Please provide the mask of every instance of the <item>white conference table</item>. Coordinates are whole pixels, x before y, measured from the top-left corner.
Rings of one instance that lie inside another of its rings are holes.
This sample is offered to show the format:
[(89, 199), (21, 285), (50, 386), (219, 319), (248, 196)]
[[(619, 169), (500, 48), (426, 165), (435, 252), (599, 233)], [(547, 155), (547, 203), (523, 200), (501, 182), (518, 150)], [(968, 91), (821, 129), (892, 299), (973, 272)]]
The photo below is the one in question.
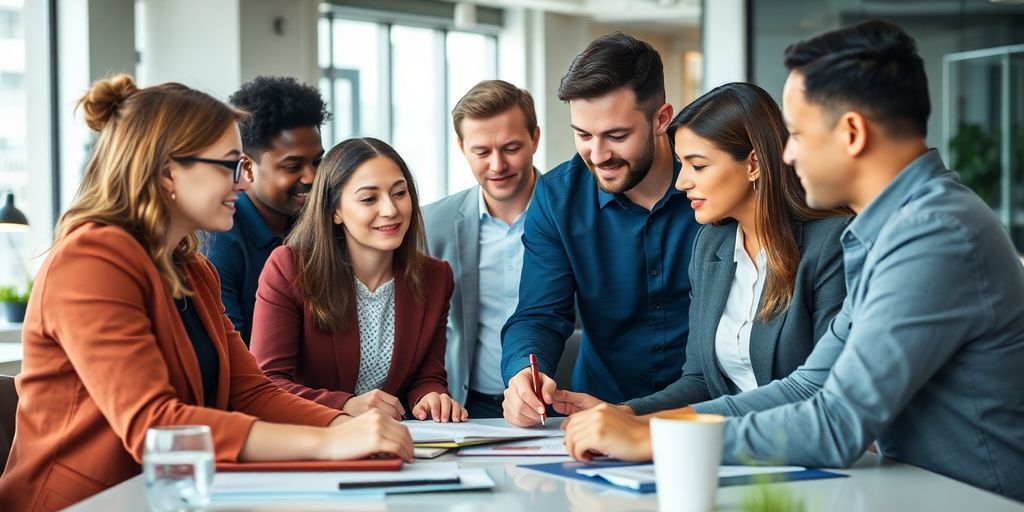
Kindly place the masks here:
[[(559, 478), (517, 467), (521, 464), (561, 461), (565, 458), (539, 457), (457, 457), (451, 451), (434, 461), (457, 461), (461, 467), (484, 467), (497, 485), (489, 491), (397, 495), (360, 501), (319, 502), (313, 503), (217, 504), (206, 509), (213, 511), (272, 510), (309, 511), (337, 510), (360, 511), (540, 512), (551, 511), (597, 512), (654, 511), (658, 509), (655, 494), (638, 494)], [(868, 452), (850, 469), (838, 471), (851, 477), (772, 484), (785, 487), (795, 496), (803, 499), (807, 511), (881, 512), (885, 511), (976, 512), (1024, 512), (1024, 505), (919, 468), (885, 459)], [(142, 477), (137, 476), (73, 506), (67, 510), (77, 512), (148, 511)], [(750, 485), (719, 488), (715, 510), (740, 511), (743, 499), (750, 493)], [(503, 420), (479, 420), (483, 423), (504, 424)], [(547, 428), (556, 428), (558, 421), (552, 421)]]

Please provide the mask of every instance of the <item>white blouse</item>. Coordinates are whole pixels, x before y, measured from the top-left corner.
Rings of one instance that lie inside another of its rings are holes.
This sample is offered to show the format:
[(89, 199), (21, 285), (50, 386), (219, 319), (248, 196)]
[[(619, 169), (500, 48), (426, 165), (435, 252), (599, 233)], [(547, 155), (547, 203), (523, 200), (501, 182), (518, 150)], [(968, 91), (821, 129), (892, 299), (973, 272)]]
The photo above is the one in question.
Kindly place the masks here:
[(356, 286), (357, 312), (360, 337), (360, 363), (355, 389), (357, 395), (383, 387), (387, 378), (393, 354), (395, 329), (395, 288), (393, 279), (381, 285), (375, 292), (371, 292), (363, 283), (355, 278)]
[(766, 253), (763, 248), (757, 255), (755, 264), (744, 249), (744, 239), (742, 230), (738, 224), (734, 252), (736, 269), (725, 307), (716, 332), (715, 347), (718, 362), (725, 374), (737, 387), (741, 392), (758, 388), (750, 359), (750, 337), (752, 325), (757, 315), (765, 280)]

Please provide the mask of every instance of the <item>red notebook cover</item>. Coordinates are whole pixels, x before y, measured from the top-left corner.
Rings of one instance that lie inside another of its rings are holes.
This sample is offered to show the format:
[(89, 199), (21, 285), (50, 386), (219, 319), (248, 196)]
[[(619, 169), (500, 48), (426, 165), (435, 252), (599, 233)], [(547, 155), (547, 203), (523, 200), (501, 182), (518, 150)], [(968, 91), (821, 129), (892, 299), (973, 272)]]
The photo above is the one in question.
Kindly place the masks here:
[(403, 461), (398, 458), (376, 458), (344, 461), (293, 461), (271, 462), (221, 463), (216, 463), (216, 471), (221, 472), (316, 472), (339, 471), (399, 471), (402, 467)]

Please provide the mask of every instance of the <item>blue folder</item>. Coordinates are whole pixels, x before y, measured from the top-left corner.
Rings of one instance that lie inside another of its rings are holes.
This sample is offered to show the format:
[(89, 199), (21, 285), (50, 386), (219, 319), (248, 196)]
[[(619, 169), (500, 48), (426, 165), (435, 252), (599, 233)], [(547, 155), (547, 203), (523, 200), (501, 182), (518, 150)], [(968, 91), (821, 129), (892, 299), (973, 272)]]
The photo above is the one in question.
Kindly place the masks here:
[[(574, 461), (568, 462), (518, 465), (521, 467), (557, 476), (628, 491), (643, 493), (652, 493), (656, 491), (655, 483), (643, 484), (639, 490), (615, 485), (598, 476), (586, 476), (577, 472), (578, 469), (595, 469), (644, 465), (650, 463), (637, 463), (617, 461), (600, 461), (587, 464)], [(816, 469), (809, 468), (802, 471), (728, 477), (719, 478), (719, 486), (749, 485), (757, 483), (808, 480), (849, 477), (849, 475)]]

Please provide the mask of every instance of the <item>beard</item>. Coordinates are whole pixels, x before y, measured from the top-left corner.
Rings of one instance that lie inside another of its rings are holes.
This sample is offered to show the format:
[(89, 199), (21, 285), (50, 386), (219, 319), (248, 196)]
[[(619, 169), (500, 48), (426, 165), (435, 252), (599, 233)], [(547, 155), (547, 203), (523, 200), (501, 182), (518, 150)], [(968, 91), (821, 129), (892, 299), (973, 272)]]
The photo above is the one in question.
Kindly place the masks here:
[[(599, 163), (587, 162), (587, 166), (599, 188), (608, 193), (617, 194), (626, 192), (637, 186), (649, 173), (655, 157), (655, 141), (652, 132), (647, 139), (648, 143), (644, 151), (636, 161), (629, 161), (618, 157), (614, 157)], [(627, 169), (625, 175), (619, 183), (610, 183), (602, 181), (595, 169), (599, 167), (617, 167), (625, 165)]]

